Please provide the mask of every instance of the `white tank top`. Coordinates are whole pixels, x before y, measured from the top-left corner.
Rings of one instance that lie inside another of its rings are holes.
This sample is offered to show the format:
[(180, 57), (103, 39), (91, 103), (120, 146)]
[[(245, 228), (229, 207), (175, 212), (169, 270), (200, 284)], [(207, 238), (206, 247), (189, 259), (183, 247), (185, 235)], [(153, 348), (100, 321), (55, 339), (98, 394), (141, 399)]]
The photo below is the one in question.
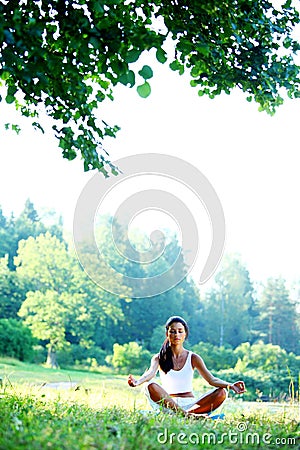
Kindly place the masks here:
[(174, 394), (188, 392), (192, 392), (193, 369), (191, 360), (192, 352), (188, 350), (188, 355), (185, 364), (181, 370), (175, 370), (171, 369), (167, 374), (163, 371), (159, 369), (161, 383), (163, 388), (165, 389), (168, 394)]

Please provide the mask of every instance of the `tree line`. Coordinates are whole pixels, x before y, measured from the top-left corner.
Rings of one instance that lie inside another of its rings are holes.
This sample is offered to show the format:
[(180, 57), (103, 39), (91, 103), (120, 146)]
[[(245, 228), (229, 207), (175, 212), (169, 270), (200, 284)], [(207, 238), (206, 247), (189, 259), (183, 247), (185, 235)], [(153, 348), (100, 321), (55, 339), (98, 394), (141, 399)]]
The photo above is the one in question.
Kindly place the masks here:
[[(40, 217), (31, 201), (27, 200), (24, 209), (18, 217), (6, 217), (0, 208), (0, 333), (1, 338), (0, 353), (40, 362), (45, 358), (51, 366), (82, 364), (100, 366), (109, 363), (118, 367), (116, 352), (133, 343), (147, 352), (157, 352), (164, 339), (164, 323), (169, 316), (179, 314), (186, 319), (190, 327), (189, 347), (212, 346), (209, 355), (218, 350), (230, 354), (242, 345), (270, 344), (287, 353), (300, 354), (299, 339), (300, 335), (299, 300), (296, 290), (291, 293), (282, 277), (270, 278), (264, 285), (257, 289), (240, 257), (235, 255), (226, 255), (210, 289), (204, 293), (196, 285), (192, 279), (186, 278), (171, 290), (151, 298), (132, 299), (126, 286), (122, 295), (117, 296), (105, 291), (90, 279), (79, 264), (70, 239), (65, 237), (62, 220), (57, 217), (51, 224)], [(111, 217), (104, 217), (97, 226), (99, 242), (105, 242), (106, 252), (112, 264), (120, 271), (126, 271), (126, 264), (120, 256), (114, 254), (108, 236)], [(174, 239), (170, 239), (163, 255), (156, 263), (159, 270), (168, 270), (171, 258), (177, 258), (180, 251), (179, 243)], [(147, 266), (128, 265), (127, 270), (136, 276), (151, 276)], [(184, 260), (181, 268), (175, 270), (184, 270)], [(234, 359), (232, 367), (238, 362)]]

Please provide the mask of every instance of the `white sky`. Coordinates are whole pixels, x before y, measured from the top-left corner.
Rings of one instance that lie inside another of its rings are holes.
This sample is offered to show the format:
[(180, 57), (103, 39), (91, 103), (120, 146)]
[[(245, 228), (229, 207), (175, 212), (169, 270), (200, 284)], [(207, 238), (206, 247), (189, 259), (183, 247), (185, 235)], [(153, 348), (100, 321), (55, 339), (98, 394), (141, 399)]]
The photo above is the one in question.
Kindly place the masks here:
[[(235, 90), (230, 96), (221, 96), (213, 100), (197, 96), (197, 89), (189, 87), (188, 80), (170, 71), (167, 67), (157, 64), (154, 68), (154, 77), (151, 81), (152, 93), (148, 99), (141, 99), (134, 89), (120, 87), (115, 90), (115, 101), (107, 103), (99, 112), (100, 116), (110, 124), (118, 124), (122, 128), (116, 140), (108, 139), (105, 146), (109, 150), (112, 161), (138, 153), (153, 152), (170, 154), (184, 159), (194, 165), (208, 178), (218, 194), (224, 209), (226, 221), (226, 252), (239, 252), (254, 281), (265, 281), (267, 277), (282, 275), (290, 282), (300, 280), (300, 225), (299, 202), (300, 185), (299, 168), (300, 159), (299, 134), (300, 100), (286, 101), (274, 117), (259, 112), (256, 104), (247, 102), (243, 94)], [(40, 213), (43, 208), (52, 208), (63, 215), (66, 229), (71, 230), (74, 210), (79, 194), (93, 173), (83, 173), (83, 166), (80, 159), (70, 162), (63, 159), (55, 138), (36, 132), (5, 105), (0, 104), (1, 125), (9, 121), (24, 123), (20, 136), (0, 128), (0, 204), (7, 216), (13, 210), (16, 216), (22, 209), (27, 198), (31, 199)], [(171, 191), (183, 196), (198, 221), (202, 223), (201, 206), (182, 191), (182, 185), (177, 189), (171, 185)], [(203, 223), (203, 231), (200, 225), (200, 237), (205, 253), (209, 247), (207, 226)], [(118, 192), (110, 206), (122, 201), (122, 192)], [(156, 227), (147, 216), (148, 228)], [(124, 195), (138, 187), (133, 184)], [(152, 222), (158, 218), (153, 215)], [(147, 62), (146, 58), (140, 65)]]

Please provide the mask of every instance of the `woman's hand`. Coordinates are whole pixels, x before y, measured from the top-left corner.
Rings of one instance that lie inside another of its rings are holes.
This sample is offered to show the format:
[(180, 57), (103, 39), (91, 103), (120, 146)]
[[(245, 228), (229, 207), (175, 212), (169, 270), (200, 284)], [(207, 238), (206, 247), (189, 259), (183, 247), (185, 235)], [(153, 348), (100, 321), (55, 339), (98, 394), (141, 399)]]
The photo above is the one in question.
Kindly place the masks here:
[(240, 394), (244, 393), (246, 391), (244, 382), (242, 381), (238, 381), (230, 385), (230, 387), (235, 393)]
[(128, 385), (131, 387), (136, 387), (137, 385), (137, 380), (130, 374), (128, 377)]

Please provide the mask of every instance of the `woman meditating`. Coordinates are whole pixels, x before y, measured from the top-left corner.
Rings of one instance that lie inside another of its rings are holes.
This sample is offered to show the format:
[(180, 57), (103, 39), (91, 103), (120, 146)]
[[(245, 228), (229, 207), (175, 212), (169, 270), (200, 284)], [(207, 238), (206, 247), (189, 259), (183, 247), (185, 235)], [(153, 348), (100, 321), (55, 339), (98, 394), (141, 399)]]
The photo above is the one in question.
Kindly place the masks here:
[[(137, 380), (130, 374), (128, 378), (128, 383), (130, 387), (135, 387), (147, 382), (145, 392), (151, 405), (155, 409), (162, 407), (179, 412), (187, 416), (205, 415), (213, 411), (221, 405), (227, 397), (227, 389), (231, 389), (238, 394), (245, 392), (245, 386), (243, 381), (238, 381), (231, 384), (212, 375), (199, 355), (185, 349), (183, 346), (185, 340), (188, 336), (189, 331), (188, 326), (184, 319), (178, 316), (174, 316), (169, 318), (166, 324), (166, 338), (159, 353), (152, 357), (150, 368)], [(192, 391), (192, 384), (194, 369), (197, 369), (199, 373), (209, 384), (216, 388), (203, 395), (199, 398), (195, 398)], [(160, 375), (161, 385), (155, 382), (150, 382), (155, 376), (158, 370)]]

